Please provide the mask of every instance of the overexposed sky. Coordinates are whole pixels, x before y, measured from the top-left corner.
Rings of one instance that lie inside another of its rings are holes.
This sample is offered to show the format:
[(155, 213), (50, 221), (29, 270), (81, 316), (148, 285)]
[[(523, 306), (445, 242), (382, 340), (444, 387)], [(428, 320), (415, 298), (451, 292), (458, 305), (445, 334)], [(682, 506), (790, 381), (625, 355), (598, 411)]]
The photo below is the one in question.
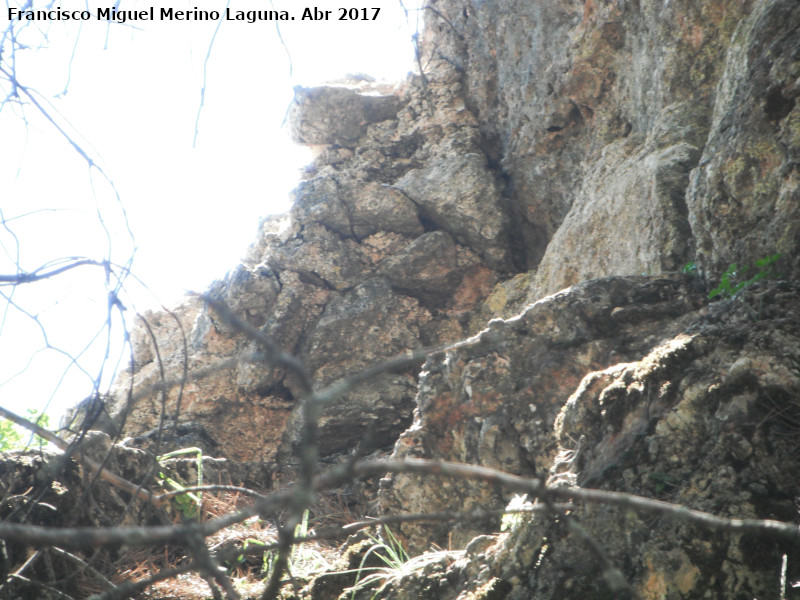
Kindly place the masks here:
[[(208, 54), (217, 21), (142, 21), (120, 24), (95, 20), (95, 10), (107, 4), (88, 2), (91, 20), (30, 22), (19, 36), (19, 42), (34, 47), (15, 51), (18, 82), (38, 92), (37, 99), (63, 129), (112, 179), (119, 199), (109, 185), (23, 95), (24, 106), (7, 102), (0, 113), (0, 209), (6, 224), (0, 231), (0, 274), (14, 273), (17, 263), (28, 272), (61, 256), (81, 256), (125, 262), (136, 247), (133, 272), (152, 289), (153, 297), (128, 282), (135, 310), (177, 302), (184, 290), (202, 290), (236, 264), (254, 237), (259, 217), (288, 209), (289, 193), (298, 181), (298, 169), (310, 159), (307, 150), (291, 143), (282, 124), (295, 85), (316, 83), (357, 72), (397, 81), (413, 68), (413, 36), (418, 13), (405, 14), (399, 0), (373, 0), (362, 6), (343, 2), (344, 8), (381, 8), (376, 20), (339, 21), (339, 2), (320, 0), (310, 6), (332, 11), (329, 21), (300, 20), (305, 5), (295, 2), (230, 0), (230, 10), (286, 10), (297, 19), (278, 23), (286, 48), (281, 43), (274, 21), (250, 23), (223, 20)], [(41, 407), (52, 394), (58, 407), (88, 396), (106, 345), (103, 328), (107, 290), (96, 269), (82, 268), (51, 282), (1, 289), (0, 342), (0, 405), (22, 413), (25, 406)], [(225, 2), (164, 0), (154, 6), (224, 11)], [(141, 0), (120, 0), (119, 10), (147, 10), (154, 4)], [(84, 10), (86, 2), (67, 0), (49, 3), (52, 9)], [(0, 30), (8, 29), (8, 9), (25, 3), (8, 0), (0, 13)], [(197, 121), (205, 67), (205, 103)], [(8, 67), (10, 39), (4, 38), (4, 67)], [(77, 366), (68, 359), (86, 348)], [(10, 84), (2, 83), (3, 98), (10, 92)]]

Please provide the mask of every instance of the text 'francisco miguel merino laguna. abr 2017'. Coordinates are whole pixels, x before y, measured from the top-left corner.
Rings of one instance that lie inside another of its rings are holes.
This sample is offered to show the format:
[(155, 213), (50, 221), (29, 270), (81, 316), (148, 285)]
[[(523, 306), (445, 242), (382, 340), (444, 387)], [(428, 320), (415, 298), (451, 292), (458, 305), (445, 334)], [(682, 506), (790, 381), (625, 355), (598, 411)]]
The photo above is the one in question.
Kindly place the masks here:
[[(216, 21), (220, 19), (253, 23), (259, 21), (288, 21), (296, 18), (286, 10), (233, 10), (227, 7), (224, 11), (195, 9), (189, 10), (180, 10), (164, 7), (152, 7), (140, 10), (120, 10), (114, 7), (97, 8), (93, 14), (91, 10), (67, 10), (59, 7), (37, 10), (8, 7), (8, 20), (41, 21), (63, 21), (76, 20), (85, 21), (93, 19), (123, 23), (134, 21)], [(336, 10), (336, 16), (332, 16), (333, 10), (321, 10), (314, 6), (298, 11), (301, 21), (356, 20), (375, 21), (381, 8), (340, 8)]]

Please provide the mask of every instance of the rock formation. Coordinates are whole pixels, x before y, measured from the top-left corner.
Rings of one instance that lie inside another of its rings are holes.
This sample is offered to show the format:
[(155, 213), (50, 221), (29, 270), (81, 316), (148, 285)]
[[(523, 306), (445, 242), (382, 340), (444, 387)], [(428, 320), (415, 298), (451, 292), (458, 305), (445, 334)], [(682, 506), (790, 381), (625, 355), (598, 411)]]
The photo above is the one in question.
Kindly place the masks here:
[[(548, 480), (661, 498), (724, 516), (796, 520), (800, 383), (800, 245), (800, 7), (796, 0), (594, 0), (559, 2), (543, 0), (435, 1), (428, 6), (418, 74), (393, 89), (364, 83), (299, 90), (292, 111), (296, 141), (314, 146), (317, 155), (298, 185), (290, 215), (266, 218), (244, 261), (207, 293), (305, 364), (321, 385), (408, 350), (450, 344), (420, 365), (377, 376), (324, 409), (319, 433), (321, 457), (332, 462), (355, 449), (463, 461)], [(257, 345), (194, 298), (173, 312), (146, 315), (159, 350), (144, 327), (134, 334), (135, 365), (119, 384), (144, 397), (132, 404), (120, 392), (114, 408), (126, 416), (124, 433), (146, 448), (163, 412), (185, 437), (163, 441), (174, 446), (198, 445), (211, 455), (284, 467), (294, 465), (302, 421), (296, 377), (255, 359)], [(641, 598), (744, 598), (777, 596), (780, 556), (791, 551), (788, 576), (798, 578), (800, 559), (794, 548), (602, 507), (575, 507), (574, 514)], [(617, 598), (621, 592), (601, 577), (609, 570), (557, 519), (534, 516), (461, 560), (390, 591), (393, 598)], [(396, 475), (382, 479), (379, 500), (383, 512), (504, 507), (510, 495), (484, 485)], [(491, 524), (406, 524), (396, 530), (410, 548), (425, 550), (431, 541), (461, 546), (499, 526)], [(159, 381), (162, 365), (169, 379), (210, 369), (224, 360), (227, 366), (160, 397), (140, 391)], [(706, 296), (733, 263), (740, 281), (770, 276), (712, 304)], [(755, 261), (780, 254), (768, 271)]]
[[(659, 498), (726, 517), (797, 521), (795, 482), (800, 464), (792, 456), (797, 445), (800, 380), (799, 286), (782, 283), (707, 307), (691, 280), (654, 277), (612, 277), (585, 282), (534, 304), (513, 319), (493, 321), (484, 333), (427, 361), (420, 380), (415, 422), (396, 442), (396, 457), (442, 458), (484, 465), (531, 477), (543, 476), (549, 485), (569, 484)], [(775, 585), (782, 554), (792, 548), (746, 536), (714, 533), (674, 521), (637, 515), (613, 507), (579, 507), (572, 513), (641, 598), (758, 597)], [(441, 586), (436, 597), (448, 598), (493, 582), (507, 590), (509, 598), (615, 598), (628, 596), (603, 581), (604, 565), (566, 525), (546, 514), (494, 539), (482, 555), (452, 566), (447, 581), (469, 580), (469, 584)], [(502, 506), (511, 498), (482, 483), (433, 480), (412, 475), (396, 475), (382, 480), (381, 498), (384, 511), (457, 511)], [(421, 551), (432, 541), (459, 547), (492, 528), (482, 524), (404, 524), (393, 531)]]

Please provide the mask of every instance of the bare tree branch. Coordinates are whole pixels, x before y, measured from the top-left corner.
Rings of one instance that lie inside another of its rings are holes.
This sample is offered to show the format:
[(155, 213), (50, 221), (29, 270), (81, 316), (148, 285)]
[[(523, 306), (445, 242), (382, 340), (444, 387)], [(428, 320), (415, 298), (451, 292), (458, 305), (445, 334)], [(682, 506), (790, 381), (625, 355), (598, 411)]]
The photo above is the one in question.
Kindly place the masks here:
[[(512, 491), (528, 493), (531, 497), (609, 505), (689, 523), (708, 529), (739, 533), (749, 533), (761, 536), (800, 543), (800, 528), (796, 524), (760, 519), (730, 519), (691, 509), (685, 506), (623, 493), (566, 486), (560, 487), (544, 487), (538, 479), (528, 479), (486, 467), (434, 460), (416, 459), (399, 460), (370, 460), (359, 462), (352, 466), (352, 473), (356, 478), (393, 473), (411, 473), (420, 475), (479, 481), (500, 486)], [(29, 543), (36, 547), (52, 545), (73, 549), (121, 544), (140, 546), (167, 543), (184, 543), (198, 533), (207, 536), (257, 514), (268, 514), (288, 505), (294, 498), (292, 487), (257, 500), (252, 506), (205, 523), (169, 526), (96, 528), (52, 528), (28, 525), (0, 523), (0, 539)], [(351, 474), (338, 467), (334, 467), (314, 479), (315, 491), (334, 489), (352, 481)]]
[(5, 284), (18, 285), (30, 283), (43, 280), (60, 274), (75, 268), (88, 265), (108, 268), (108, 263), (104, 261), (97, 261), (92, 259), (84, 258), (80, 259), (76, 258), (71, 258), (62, 260), (73, 261), (68, 264), (51, 270), (40, 272), (44, 267), (35, 271), (27, 273), (23, 272), (12, 275), (4, 275), (0, 274), (0, 283)]

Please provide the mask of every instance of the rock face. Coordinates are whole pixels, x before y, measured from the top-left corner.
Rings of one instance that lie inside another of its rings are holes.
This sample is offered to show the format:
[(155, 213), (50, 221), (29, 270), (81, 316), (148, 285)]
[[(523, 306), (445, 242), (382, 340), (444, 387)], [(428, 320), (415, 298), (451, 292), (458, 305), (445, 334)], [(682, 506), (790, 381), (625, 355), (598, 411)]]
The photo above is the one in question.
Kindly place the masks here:
[(725, 69), (720, 80), (709, 133), (698, 168), (691, 175), (691, 185), (686, 194), (691, 226), (695, 236), (699, 255), (711, 274), (723, 270), (732, 262), (744, 263), (754, 256), (768, 254), (774, 248), (785, 256), (785, 270), (796, 278), (800, 259), (798, 255), (800, 196), (798, 188), (798, 153), (800, 149), (800, 109), (797, 105), (800, 88), (800, 40), (798, 36), (800, 17), (796, 4), (789, 2), (759, 2), (754, 4), (752, 12), (737, 25), (725, 63)]
[[(800, 286), (781, 283), (744, 293), (739, 299), (699, 308), (703, 299), (686, 279), (610, 278), (587, 282), (536, 303), (516, 318), (494, 321), (484, 333), (428, 361), (422, 374), (415, 424), (398, 440), (395, 455), (435, 457), (480, 464), (546, 480), (549, 485), (571, 484), (656, 498), (727, 517), (796, 521), (798, 416), (800, 392)], [(640, 598), (757, 598), (776, 585), (781, 556), (791, 548), (756, 537), (710, 531), (658, 517), (645, 517), (616, 507), (576, 505), (569, 518), (577, 520)], [(546, 514), (522, 519), (510, 532), (491, 539), (480, 555), (450, 566), (447, 574), (435, 574), (436, 582), (454, 582), (436, 590), (440, 599), (488, 588), (504, 589), (501, 598), (617, 598), (630, 596), (605, 579), (606, 567), (564, 521)], [(496, 507), (509, 500), (488, 487), (398, 475), (384, 480), (381, 494), (385, 510), (430, 511)], [(445, 524), (395, 526), (392, 531), (423, 548), (432, 541), (461, 548), (478, 533), (493, 530)], [(787, 575), (796, 579), (800, 571), (796, 564)]]
[[(404, 351), (459, 340), (484, 326), (469, 319), (498, 282), (511, 273), (507, 236), (510, 221), (502, 206), (501, 185), (481, 149), (476, 122), (450, 84), (443, 86), (435, 103), (428, 92), (412, 83), (390, 95), (380, 95), (380, 87), (299, 89), (293, 109), (296, 140), (318, 146), (318, 155), (295, 192), (295, 202), (289, 216), (265, 220), (246, 260), (207, 292), (285, 350), (303, 359), (317, 382), (324, 385)], [(166, 398), (156, 396), (131, 404), (121, 394), (115, 406), (119, 421), (125, 413), (126, 434), (136, 436), (139, 444), (153, 438), (162, 414), (178, 415), (178, 427), (196, 432), (193, 442), (205, 451), (241, 461), (291, 461), (302, 425), (298, 382), (282, 370), (250, 360), (259, 348), (230, 324), (192, 300), (173, 314), (149, 315), (160, 351), (155, 353), (146, 327), (135, 333), (135, 366), (119, 385), (124, 389), (133, 377), (135, 390), (159, 382), (162, 361), (169, 377), (181, 377), (185, 357), (190, 373), (210, 369), (222, 360), (234, 361), (233, 366), (170, 391)], [(320, 451), (329, 458), (351, 450), (367, 437), (374, 447), (390, 449), (399, 434), (410, 424), (416, 390), (416, 367), (401, 373), (384, 374), (327, 408), (320, 422)]]
[(538, 271), (530, 300), (591, 277), (648, 273), (678, 269), (695, 259), (711, 281), (733, 262), (746, 263), (778, 251), (783, 252), (785, 273), (797, 274), (798, 189), (797, 184), (798, 8), (792, 1), (645, 1), (538, 2), (494, 0), (464, 9), (459, 1), (441, 0), (436, 9), (448, 20), (431, 16), (427, 34), (440, 68), (460, 72), (467, 104), (479, 123), (489, 161), (498, 166), (505, 179), (519, 261)]
[[(613, 365), (624, 365), (639, 359), (687, 328), (687, 319), (703, 304), (704, 296), (690, 278), (613, 278), (589, 281), (537, 302), (512, 319), (491, 321), (488, 330), (428, 360), (421, 374), (414, 424), (397, 441), (394, 454), (399, 457), (438, 458), (487, 466), (504, 471), (534, 477), (546, 473), (561, 450), (576, 445), (583, 432), (570, 441), (570, 431), (560, 437), (553, 434), (556, 421), (585, 376)], [(509, 499), (481, 482), (472, 483), (431, 481), (412, 475), (399, 475), (382, 481), (381, 501), (384, 512), (469, 509), (504, 506)], [(411, 540), (418, 539), (463, 547), (479, 530), (454, 531), (452, 523), (444, 522), (439, 525), (404, 525), (397, 531)]]
[[(421, 366), (381, 375), (327, 407), (320, 422), (320, 452), (329, 462), (365, 443), (364, 450), (462, 461), (561, 482), (659, 497), (726, 516), (795, 519), (800, 346), (797, 278), (800, 266), (800, 6), (795, 0), (588, 0), (579, 3), (536, 0), (436, 1), (429, 6), (420, 59), (425, 71), (394, 89), (363, 83), (298, 90), (292, 113), (296, 141), (314, 146), (317, 155), (298, 186), (290, 215), (266, 219), (245, 260), (207, 292), (254, 328), (303, 361), (321, 386), (408, 349), (451, 344)], [(237, 460), (293, 465), (302, 424), (297, 378), (258, 360), (258, 345), (195, 298), (173, 312), (147, 315), (159, 352), (145, 327), (134, 333), (135, 364), (119, 385), (134, 389), (134, 404), (121, 392), (115, 402), (116, 422), (145, 446), (164, 413), (182, 437), (162, 439), (167, 446), (199, 445), (206, 453)], [(642, 598), (746, 598), (773, 595), (783, 548), (741, 537), (723, 536), (599, 508), (578, 507), (575, 514)], [(529, 519), (453, 570), (434, 597), (551, 598), (620, 597), (597, 586), (602, 570), (586, 548), (567, 536), (563, 520)], [(382, 480), (379, 505), (384, 512), (502, 507), (510, 500), (502, 491), (467, 483), (441, 483), (399, 474)], [(463, 545), (495, 523), (404, 525), (397, 530), (410, 547), (424, 550), (431, 541)], [(727, 270), (733, 285), (756, 276), (784, 280), (750, 287), (711, 305), (706, 296)], [(162, 396), (144, 393), (147, 385), (183, 374), (184, 362), (198, 377)], [(756, 261), (781, 254), (769, 270)]]

